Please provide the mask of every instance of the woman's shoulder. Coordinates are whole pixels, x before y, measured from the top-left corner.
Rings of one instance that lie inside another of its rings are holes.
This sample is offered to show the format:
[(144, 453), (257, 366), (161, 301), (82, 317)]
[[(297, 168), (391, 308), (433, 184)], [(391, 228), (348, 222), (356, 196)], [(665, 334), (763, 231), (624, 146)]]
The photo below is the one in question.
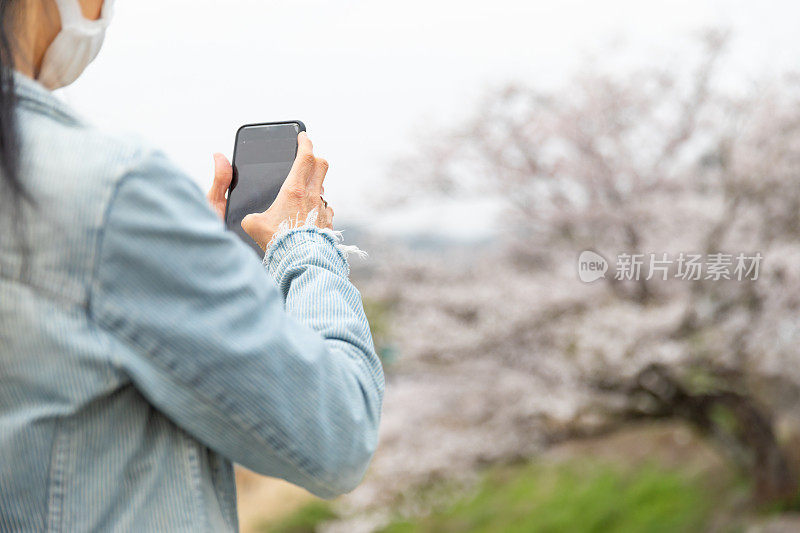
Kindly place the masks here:
[(107, 130), (96, 126), (76, 116), (58, 116), (39, 110), (23, 110), (18, 113), (21, 151), (21, 177), (36, 197), (39, 190), (46, 196), (49, 192), (58, 191), (61, 198), (77, 198), (88, 194), (96, 199), (110, 197), (121, 182), (129, 175), (156, 174), (155, 179), (169, 179), (177, 176), (184, 177), (181, 172), (160, 149), (137, 134)]
[[(20, 178), (26, 189), (49, 214), (75, 230), (76, 236), (82, 233), (90, 235), (99, 229), (112, 207), (123, 205), (140, 189), (169, 192), (178, 187), (196, 200), (200, 188), (160, 150), (138, 135), (105, 130), (73, 115), (60, 115), (40, 109), (19, 109), (18, 118), (21, 151)], [(77, 224), (75, 213), (83, 213)], [(119, 194), (124, 184), (127, 195)]]
[(33, 190), (42, 187), (50, 190), (63, 187), (66, 194), (71, 189), (80, 189), (83, 193), (88, 189), (105, 189), (112, 187), (127, 174), (150, 165), (150, 159), (162, 157), (160, 152), (136, 134), (111, 131), (95, 126), (62, 101), (31, 80), (16, 75), (16, 91), (18, 99), (17, 118), (20, 139), (23, 179)]

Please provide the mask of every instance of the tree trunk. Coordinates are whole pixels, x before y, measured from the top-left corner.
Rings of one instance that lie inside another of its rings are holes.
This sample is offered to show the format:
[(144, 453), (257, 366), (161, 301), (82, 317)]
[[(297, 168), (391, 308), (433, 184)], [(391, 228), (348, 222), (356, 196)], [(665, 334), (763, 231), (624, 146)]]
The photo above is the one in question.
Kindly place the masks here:
[(791, 503), (798, 494), (798, 481), (776, 439), (770, 418), (749, 396), (725, 390), (692, 394), (665, 366), (654, 364), (644, 369), (630, 383), (614, 385), (605, 384), (602, 388), (624, 391), (631, 400), (631, 406), (623, 413), (630, 418), (673, 418), (686, 420), (698, 430), (720, 444), (727, 455), (753, 480), (756, 502), (760, 504)]

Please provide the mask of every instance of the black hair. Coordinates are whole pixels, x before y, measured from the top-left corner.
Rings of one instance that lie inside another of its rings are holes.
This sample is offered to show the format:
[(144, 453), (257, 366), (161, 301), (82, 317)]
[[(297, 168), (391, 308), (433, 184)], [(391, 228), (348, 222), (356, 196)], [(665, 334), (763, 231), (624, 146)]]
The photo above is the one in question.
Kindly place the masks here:
[[(14, 75), (14, 24), (20, 14), (20, 0), (0, 0), (0, 213), (2, 222), (10, 222), (10, 226), (0, 228), (0, 242), (8, 235), (11, 242), (15, 241), (21, 253), (20, 271), (14, 276), (24, 282), (30, 282), (30, 251), (24, 230), (22, 202), (27, 202), (31, 205), (37, 204), (26, 190), (20, 176), (20, 139), (17, 127), (16, 99)], [(4, 266), (3, 257), (0, 255), (0, 273)]]
[(14, 89), (14, 60), (11, 45), (15, 3), (19, 0), (0, 0), (0, 179), (3, 185), (0, 189), (5, 193), (10, 193), (12, 200), (21, 196), (26, 196), (19, 174), (19, 141), (16, 124), (16, 99)]

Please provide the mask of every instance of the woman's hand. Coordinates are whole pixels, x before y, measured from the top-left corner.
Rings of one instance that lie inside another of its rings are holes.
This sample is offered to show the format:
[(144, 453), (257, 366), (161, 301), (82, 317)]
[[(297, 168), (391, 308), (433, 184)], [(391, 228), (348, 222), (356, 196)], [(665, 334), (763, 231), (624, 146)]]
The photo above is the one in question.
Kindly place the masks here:
[[(301, 132), (298, 137), (298, 153), (290, 172), (273, 204), (264, 212), (247, 215), (242, 222), (243, 229), (265, 250), (283, 220), (291, 220), (301, 224), (305, 222), (308, 215), (313, 209), (318, 209), (319, 214), (316, 223), (320, 228), (332, 228), (333, 209), (323, 202), (322, 195), (324, 191), (323, 183), (329, 166), (326, 160), (314, 156), (312, 143), (305, 132)], [(214, 156), (215, 166), (215, 178), (207, 196), (210, 205), (220, 218), (224, 220), (227, 201), (225, 195), (231, 184), (233, 172), (231, 164), (223, 154), (217, 152)]]
[(297, 221), (298, 224), (303, 224), (311, 210), (318, 209), (319, 213), (316, 223), (319, 228), (332, 228), (333, 210), (322, 201), (323, 184), (329, 165), (324, 159), (315, 157), (312, 144), (305, 132), (301, 132), (298, 137), (298, 149), (297, 156), (290, 172), (273, 204), (265, 212), (246, 215), (242, 222), (242, 229), (265, 250), (283, 220)]
[(212, 186), (207, 195), (208, 202), (212, 208), (224, 222), (227, 200), (225, 195), (232, 181), (233, 170), (231, 164), (223, 154), (219, 153), (214, 153), (215, 171), (215, 176)]

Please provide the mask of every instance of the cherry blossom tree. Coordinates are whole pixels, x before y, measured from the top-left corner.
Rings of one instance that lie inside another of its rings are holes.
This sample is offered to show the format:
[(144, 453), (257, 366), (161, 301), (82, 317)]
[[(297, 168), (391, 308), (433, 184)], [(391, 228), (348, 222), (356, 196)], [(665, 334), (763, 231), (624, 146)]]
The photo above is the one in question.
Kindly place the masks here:
[[(800, 397), (800, 367), (797, 354), (800, 330), (800, 86), (793, 74), (758, 83), (746, 91), (725, 91), (714, 80), (723, 67), (727, 34), (710, 31), (703, 39), (694, 66), (641, 68), (623, 75), (586, 69), (560, 90), (548, 92), (517, 84), (490, 91), (470, 119), (447, 134), (423, 141), (417, 154), (398, 163), (394, 168), (416, 194), (462, 197), (492, 196), (505, 206), (495, 248), (442, 257), (425, 256), (388, 246), (372, 254), (381, 265), (366, 277), (364, 294), (392, 308), (391, 341), (402, 356), (390, 373), (382, 447), (368, 483), (353, 496), (354, 501), (444, 476), (484, 463), (528, 456), (557, 439), (602, 431), (642, 418), (682, 418), (709, 436), (753, 479), (762, 501), (787, 501), (795, 495), (797, 479), (779, 443)], [(576, 273), (579, 253), (591, 249), (609, 260), (609, 272), (594, 283), (582, 283)], [(641, 276), (617, 276), (623, 254), (641, 254)], [(701, 273), (686, 276), (693, 256)]]

